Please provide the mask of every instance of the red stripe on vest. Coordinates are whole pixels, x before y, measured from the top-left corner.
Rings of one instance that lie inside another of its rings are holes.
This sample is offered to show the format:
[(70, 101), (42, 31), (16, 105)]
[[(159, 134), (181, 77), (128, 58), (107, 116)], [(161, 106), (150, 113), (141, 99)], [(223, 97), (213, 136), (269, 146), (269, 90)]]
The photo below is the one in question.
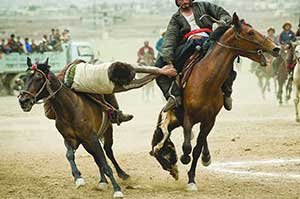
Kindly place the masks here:
[(204, 32), (209, 33), (213, 31), (209, 28), (199, 28), (201, 29), (197, 29), (190, 32), (184, 35), (183, 40), (185, 40), (189, 38), (190, 36), (195, 34)]

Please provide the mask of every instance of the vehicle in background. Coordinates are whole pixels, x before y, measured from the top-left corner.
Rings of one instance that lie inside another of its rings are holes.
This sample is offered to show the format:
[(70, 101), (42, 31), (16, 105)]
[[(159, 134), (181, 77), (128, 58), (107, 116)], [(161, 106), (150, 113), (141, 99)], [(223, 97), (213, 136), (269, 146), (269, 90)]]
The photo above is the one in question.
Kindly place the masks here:
[(93, 63), (96, 61), (94, 51), (90, 44), (85, 42), (72, 42), (63, 44), (63, 51), (52, 51), (41, 53), (33, 53), (27, 54), (23, 53), (21, 54), (17, 53), (3, 54), (0, 58), (0, 95), (14, 95), (18, 93), (24, 87), (22, 78), (25, 74), (25, 71), (27, 67), (27, 57), (29, 56), (35, 62), (33, 63), (42, 62), (48, 58), (49, 58), (49, 64), (51, 67), (51, 71), (58, 73), (66, 64), (76, 59), (81, 59), (89, 63)]

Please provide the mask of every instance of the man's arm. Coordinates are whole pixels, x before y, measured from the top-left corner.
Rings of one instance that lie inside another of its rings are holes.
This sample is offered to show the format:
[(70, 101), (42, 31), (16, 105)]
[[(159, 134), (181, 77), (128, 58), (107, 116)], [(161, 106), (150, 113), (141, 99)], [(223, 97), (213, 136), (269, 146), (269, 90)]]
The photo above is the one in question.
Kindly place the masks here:
[(177, 23), (175, 16), (173, 15), (168, 25), (162, 48), (161, 52), (164, 61), (170, 64), (174, 61), (174, 52), (177, 44), (177, 40), (179, 33), (179, 26)]
[(215, 18), (219, 20), (223, 20), (224, 22), (229, 23), (231, 22), (231, 17), (229, 13), (224, 9), (221, 7), (211, 3), (207, 2), (203, 2), (204, 7), (207, 13), (208, 14)]
[(136, 73), (147, 73), (159, 76), (160, 75), (165, 75), (171, 77), (173, 77), (177, 75), (176, 69), (175, 68), (168, 65), (161, 68), (160, 68), (149, 66), (143, 67), (137, 66), (133, 66)]

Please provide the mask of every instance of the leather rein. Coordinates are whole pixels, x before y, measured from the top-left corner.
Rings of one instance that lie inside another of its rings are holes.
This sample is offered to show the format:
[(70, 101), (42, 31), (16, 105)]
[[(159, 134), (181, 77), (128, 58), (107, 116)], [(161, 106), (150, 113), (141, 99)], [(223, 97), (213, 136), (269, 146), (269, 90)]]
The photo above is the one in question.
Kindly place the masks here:
[(24, 94), (28, 94), (29, 95), (33, 98), (32, 103), (35, 104), (41, 104), (44, 102), (38, 102), (37, 98), (43, 91), (46, 88), (48, 92), (51, 95), (47, 96), (49, 97), (43, 98), (45, 102), (46, 101), (52, 98), (63, 88), (63, 84), (59, 81), (60, 83), (60, 87), (55, 91), (52, 90), (50, 86), (50, 81), (46, 74), (41, 70), (37, 68), (35, 68), (34, 71), (36, 71), (42, 74), (45, 80), (42, 86), (36, 94), (34, 94), (30, 92), (25, 90), (21, 90), (19, 96), (17, 97), (19, 97)]

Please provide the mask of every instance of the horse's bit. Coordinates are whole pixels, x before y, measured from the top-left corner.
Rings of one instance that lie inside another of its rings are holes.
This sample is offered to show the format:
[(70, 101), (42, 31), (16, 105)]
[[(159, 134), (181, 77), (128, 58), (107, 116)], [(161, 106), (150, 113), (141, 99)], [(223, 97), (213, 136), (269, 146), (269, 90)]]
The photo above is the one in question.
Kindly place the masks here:
[(46, 101), (52, 98), (53, 97), (62, 89), (63, 85), (60, 81), (60, 86), (57, 90), (53, 92), (50, 86), (50, 82), (45, 73), (41, 70), (37, 68), (34, 69), (34, 70), (42, 74), (45, 79), (45, 81), (42, 86), (36, 94), (34, 94), (30, 92), (25, 90), (21, 90), (19, 96), (17, 97), (19, 97), (24, 94), (27, 94), (34, 98), (32, 99), (33, 104), (41, 104), (44, 102), (38, 102), (37, 97), (41, 94), (45, 87), (47, 87), (46, 88), (50, 95), (45, 99), (43, 100)]

